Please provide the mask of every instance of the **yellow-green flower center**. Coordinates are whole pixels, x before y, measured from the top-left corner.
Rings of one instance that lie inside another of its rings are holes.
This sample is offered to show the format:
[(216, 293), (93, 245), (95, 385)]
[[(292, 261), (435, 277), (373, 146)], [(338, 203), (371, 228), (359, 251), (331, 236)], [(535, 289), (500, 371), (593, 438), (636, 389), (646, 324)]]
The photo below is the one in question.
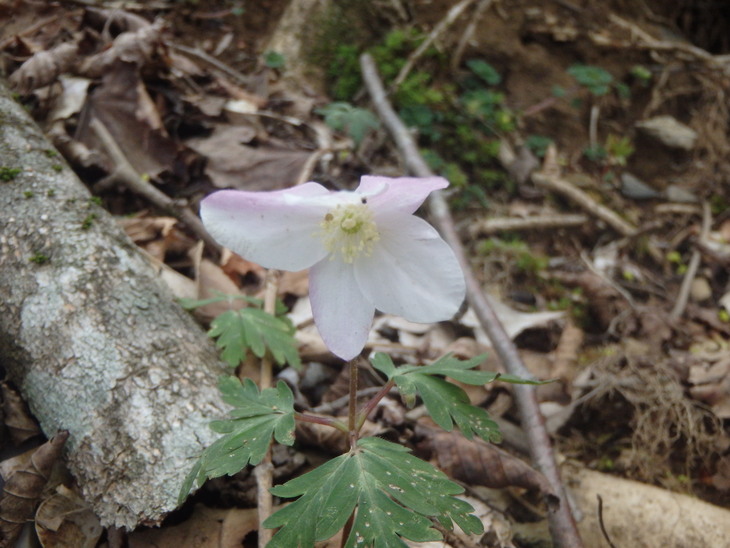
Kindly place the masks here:
[(379, 240), (379, 233), (371, 211), (367, 204), (357, 204), (338, 205), (327, 213), (320, 225), (323, 230), (323, 235), (326, 248), (331, 254), (332, 259), (339, 253), (344, 262), (351, 263), (361, 254), (370, 255), (372, 252), (373, 244)]

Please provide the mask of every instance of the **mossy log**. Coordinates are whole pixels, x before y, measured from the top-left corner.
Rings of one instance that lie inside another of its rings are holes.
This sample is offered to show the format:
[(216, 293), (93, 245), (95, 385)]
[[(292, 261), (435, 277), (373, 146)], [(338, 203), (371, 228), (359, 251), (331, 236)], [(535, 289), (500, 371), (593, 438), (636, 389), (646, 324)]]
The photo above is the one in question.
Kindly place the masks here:
[(8, 377), (20, 390), (48, 437), (68, 429), (67, 462), (84, 496), (104, 524), (127, 528), (159, 522), (174, 507), (181, 483), (197, 457), (215, 437), (206, 424), (225, 413), (215, 384), (224, 367), (219, 361), (214, 347), (202, 330), (176, 302), (149, 262), (91, 195), (0, 80), (0, 361)]

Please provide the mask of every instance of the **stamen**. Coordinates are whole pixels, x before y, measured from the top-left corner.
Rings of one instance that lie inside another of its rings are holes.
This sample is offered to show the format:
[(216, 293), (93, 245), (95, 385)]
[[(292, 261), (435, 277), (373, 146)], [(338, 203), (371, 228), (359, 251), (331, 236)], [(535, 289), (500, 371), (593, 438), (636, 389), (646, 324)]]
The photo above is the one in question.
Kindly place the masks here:
[(322, 234), (326, 247), (331, 253), (331, 260), (339, 253), (343, 262), (352, 263), (359, 254), (371, 255), (373, 244), (379, 240), (379, 233), (372, 212), (365, 203), (354, 204), (338, 205), (327, 213), (320, 225), (323, 230)]

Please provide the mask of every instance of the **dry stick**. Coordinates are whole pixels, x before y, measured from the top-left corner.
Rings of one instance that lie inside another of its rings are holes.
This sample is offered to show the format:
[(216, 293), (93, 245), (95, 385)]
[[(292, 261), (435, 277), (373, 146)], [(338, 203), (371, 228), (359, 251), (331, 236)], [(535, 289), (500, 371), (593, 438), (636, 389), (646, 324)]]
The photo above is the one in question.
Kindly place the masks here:
[(155, 206), (171, 214), (183, 223), (203, 240), (211, 249), (220, 254), (222, 249), (207, 231), (197, 215), (185, 207), (180, 207), (168, 196), (156, 188), (143, 178), (130, 163), (105, 125), (99, 119), (93, 118), (89, 124), (112, 159), (115, 170), (107, 179), (117, 181), (123, 184), (130, 190), (146, 199)]
[[(544, 420), (539, 409), (533, 386), (525, 385), (514, 385), (514, 391), (524, 429), (529, 441), (532, 459), (550, 483), (555, 495), (559, 497), (561, 504), (549, 508), (548, 516), (552, 535), (556, 545), (565, 548), (578, 548), (583, 546), (566, 496), (552, 450), (549, 436), (545, 428)], [(486, 298), (479, 283), (473, 273), (456, 230), (446, 202), (440, 192), (433, 192), (429, 199), (429, 210), (444, 237), (453, 249), (464, 272), (467, 286), (467, 298), (505, 367), (510, 374), (526, 378), (533, 378), (522, 361), (515, 347)], [(390, 105), (371, 56), (366, 54), (361, 57), (362, 74), (376, 110), (393, 137), (411, 172), (418, 176), (434, 176), (419, 153), (411, 135)]]
[(624, 220), (614, 212), (608, 208), (598, 203), (585, 193), (570, 183), (558, 177), (547, 175), (543, 173), (533, 173), (531, 179), (537, 185), (556, 192), (565, 196), (577, 204), (592, 215), (602, 220), (624, 237), (630, 237), (634, 235), (637, 229), (632, 225)]
[(447, 28), (454, 23), (463, 12), (472, 4), (477, 0), (463, 0), (460, 3), (455, 5), (450, 9), (445, 18), (440, 21), (433, 29), (429, 35), (410, 56), (391, 85), (391, 89), (397, 88), (406, 78), (415, 64), (426, 51)]
[[(254, 469), (254, 475), (256, 479), (257, 487), (258, 531), (258, 548), (265, 548), (272, 537), (272, 530), (263, 527), (263, 523), (272, 513), (272, 497), (270, 491), (273, 484), (273, 470), (271, 450), (270, 445), (265, 457)], [(278, 271), (271, 269), (266, 272), (264, 300), (264, 311), (273, 316), (275, 315), (276, 301), (278, 290)], [(272, 357), (267, 352), (261, 360), (260, 380), (259, 384), (262, 391), (272, 385), (273, 371)]]
[(476, 237), (504, 231), (535, 230), (542, 230), (550, 228), (565, 228), (585, 225), (589, 220), (588, 216), (581, 214), (557, 214), (553, 215), (539, 215), (522, 218), (513, 218), (509, 217), (485, 219), (472, 224), (467, 229), (467, 233), (472, 237)]
[[(690, 295), (692, 283), (694, 280), (701, 262), (701, 251), (698, 249), (693, 249), (689, 264), (674, 306), (670, 314), (670, 320), (677, 320), (684, 312)], [(710, 230), (711, 226), (711, 212), (708, 202), (704, 201), (702, 205), (703, 209), (703, 216), (701, 232), (699, 236), (699, 241), (705, 241)]]
[(451, 70), (457, 70), (461, 62), (464, 50), (471, 39), (482, 16), (495, 0), (480, 0), (480, 1), (475, 8), (467, 26), (458, 43), (451, 60)]

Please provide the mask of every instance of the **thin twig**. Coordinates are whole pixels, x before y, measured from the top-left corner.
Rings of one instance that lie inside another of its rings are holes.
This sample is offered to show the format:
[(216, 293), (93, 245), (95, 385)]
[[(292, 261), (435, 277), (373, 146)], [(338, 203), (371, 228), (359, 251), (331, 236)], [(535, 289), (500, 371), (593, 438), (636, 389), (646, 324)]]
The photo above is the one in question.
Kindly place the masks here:
[(598, 507), (598, 519), (601, 532), (604, 538), (607, 542), (611, 548), (616, 548), (609, 536), (605, 527), (603, 516), (603, 501), (601, 496), (597, 493)]
[(105, 125), (98, 119), (92, 118), (90, 125), (111, 158), (115, 167), (109, 179), (122, 183), (131, 191), (141, 196), (160, 209), (172, 215), (182, 222), (203, 240), (216, 253), (220, 254), (222, 249), (207, 231), (197, 215), (187, 208), (178, 206), (171, 198), (156, 188), (140, 175), (131, 164)]
[(598, 203), (584, 192), (568, 182), (558, 177), (536, 172), (531, 177), (534, 183), (545, 188), (559, 193), (568, 198), (592, 215), (602, 220), (618, 232), (623, 236), (628, 237), (632, 236), (636, 231), (635, 227), (620, 217), (614, 212), (608, 208)]
[(199, 49), (187, 47), (182, 45), (167, 41), (166, 40), (165, 45), (170, 48), (197, 58), (205, 62), (236, 80), (241, 84), (246, 85), (250, 85), (250, 78), (238, 71), (223, 63), (214, 57)]
[[(692, 283), (694, 280), (700, 265), (702, 255), (700, 249), (694, 249), (691, 256), (681, 287), (674, 306), (670, 314), (670, 320), (677, 320), (684, 312), (690, 295)], [(711, 226), (711, 211), (708, 202), (704, 201), (702, 205), (703, 207), (703, 215), (701, 232), (699, 236), (699, 241), (704, 241), (708, 236)]]
[(456, 47), (451, 60), (451, 70), (457, 70), (461, 62), (464, 50), (474, 34), (482, 16), (491, 5), (494, 0), (480, 0), (473, 12), (469, 20), (469, 22)]
[[(534, 462), (550, 483), (554, 493), (562, 503), (558, 505), (549, 505), (548, 516), (552, 535), (556, 545), (565, 548), (578, 548), (583, 546), (571, 511), (554, 457), (549, 436), (539, 409), (534, 387), (527, 385), (514, 385), (514, 393), (519, 409), (523, 427), (529, 441), (531, 455)], [(492, 308), (472, 270), (456, 231), (449, 209), (441, 193), (433, 192), (429, 199), (429, 210), (444, 237), (454, 251), (464, 272), (467, 288), (467, 298), (491, 341), (506, 370), (511, 374), (526, 378), (533, 378), (520, 358), (518, 352)], [(411, 172), (418, 176), (434, 176), (418, 151), (412, 136), (395, 112), (389, 102), (371, 56), (366, 54), (361, 57), (362, 74), (376, 110), (393, 137)]]
[(392, 84), (392, 88), (395, 89), (405, 80), (415, 64), (428, 49), (448, 27), (452, 25), (467, 8), (477, 0), (462, 0), (462, 2), (453, 6), (442, 20), (434, 27), (429, 35), (409, 57)]

